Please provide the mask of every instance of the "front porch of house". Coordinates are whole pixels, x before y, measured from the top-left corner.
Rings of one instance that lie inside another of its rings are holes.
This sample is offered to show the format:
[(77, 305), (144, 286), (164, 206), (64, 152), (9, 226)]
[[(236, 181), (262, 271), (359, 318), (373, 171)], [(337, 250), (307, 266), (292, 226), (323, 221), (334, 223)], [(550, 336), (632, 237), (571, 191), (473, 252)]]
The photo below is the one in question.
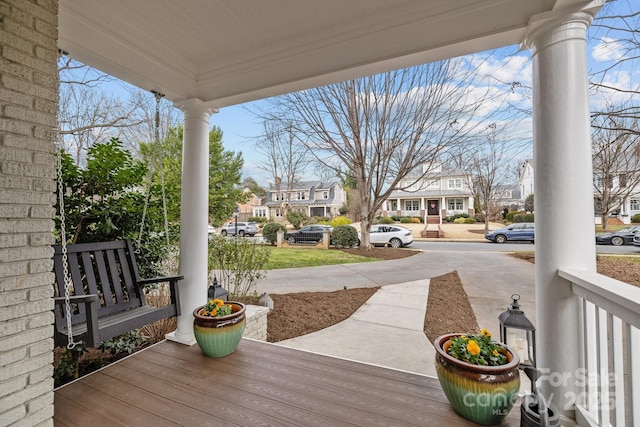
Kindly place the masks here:
[[(197, 345), (188, 347), (169, 341), (164, 341), (55, 391), (55, 411), (54, 422), (56, 426), (182, 425), (289, 426), (326, 426), (349, 425), (372, 426), (423, 426), (427, 425), (468, 426), (476, 425), (457, 415), (450, 407), (436, 378), (330, 357), (253, 340), (243, 339), (235, 352), (228, 356), (216, 359), (204, 356)], [(515, 406), (502, 426), (520, 426), (519, 409)]]

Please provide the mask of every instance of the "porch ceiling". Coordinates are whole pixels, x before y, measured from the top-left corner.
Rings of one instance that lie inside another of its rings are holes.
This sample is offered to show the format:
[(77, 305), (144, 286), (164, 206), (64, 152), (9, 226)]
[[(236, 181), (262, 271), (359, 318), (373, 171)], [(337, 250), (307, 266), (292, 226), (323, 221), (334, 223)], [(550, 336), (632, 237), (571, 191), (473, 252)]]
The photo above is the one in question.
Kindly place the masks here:
[(532, 15), (585, 4), (583, 0), (335, 0), (311, 1), (289, 0), (81, 0), (59, 0), (59, 47), (76, 59), (144, 89), (161, 91), (170, 100), (197, 98), (217, 108), (347, 79), (507, 45), (520, 43)]

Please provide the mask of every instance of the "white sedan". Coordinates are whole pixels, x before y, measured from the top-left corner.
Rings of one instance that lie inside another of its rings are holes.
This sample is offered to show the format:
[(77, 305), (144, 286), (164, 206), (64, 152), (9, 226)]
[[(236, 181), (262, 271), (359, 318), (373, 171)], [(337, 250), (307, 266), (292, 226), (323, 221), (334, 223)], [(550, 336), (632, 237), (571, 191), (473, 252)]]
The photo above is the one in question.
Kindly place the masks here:
[[(370, 228), (370, 243), (373, 245), (380, 245), (389, 246), (393, 248), (399, 248), (410, 245), (413, 241), (413, 235), (411, 230), (402, 226), (394, 225), (389, 225), (379, 224), (381, 225), (376, 225)], [(361, 234), (359, 231), (359, 241), (360, 243)]]

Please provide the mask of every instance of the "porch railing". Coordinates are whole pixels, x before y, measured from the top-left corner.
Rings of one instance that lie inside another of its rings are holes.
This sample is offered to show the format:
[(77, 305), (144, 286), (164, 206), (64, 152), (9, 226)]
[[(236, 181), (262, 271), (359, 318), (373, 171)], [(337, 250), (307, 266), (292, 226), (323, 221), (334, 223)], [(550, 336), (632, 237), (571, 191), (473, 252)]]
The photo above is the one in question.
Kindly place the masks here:
[(572, 292), (582, 300), (582, 318), (580, 322), (583, 346), (581, 350), (584, 373), (583, 390), (576, 402), (576, 419), (581, 426), (640, 426), (640, 288), (622, 282), (596, 273), (570, 270), (560, 270), (559, 275), (571, 282)]

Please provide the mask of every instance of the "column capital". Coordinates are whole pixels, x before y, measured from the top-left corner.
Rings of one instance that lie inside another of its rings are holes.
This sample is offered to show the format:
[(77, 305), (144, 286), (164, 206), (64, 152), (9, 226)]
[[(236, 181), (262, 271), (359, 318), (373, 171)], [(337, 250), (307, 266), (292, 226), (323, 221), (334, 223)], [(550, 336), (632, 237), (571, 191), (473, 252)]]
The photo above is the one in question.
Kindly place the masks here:
[(203, 113), (209, 116), (214, 113), (218, 113), (218, 109), (214, 107), (212, 102), (206, 102), (201, 100), (197, 98), (190, 98), (176, 101), (173, 105), (187, 115), (189, 113)]
[(532, 17), (530, 21), (525, 35), (521, 43), (521, 49), (530, 49), (533, 56), (541, 49), (554, 43), (571, 39), (579, 39), (586, 40), (586, 32), (594, 17), (597, 13), (604, 3), (604, 0), (595, 0), (580, 9), (570, 8), (572, 9), (556, 10), (539, 14)]

